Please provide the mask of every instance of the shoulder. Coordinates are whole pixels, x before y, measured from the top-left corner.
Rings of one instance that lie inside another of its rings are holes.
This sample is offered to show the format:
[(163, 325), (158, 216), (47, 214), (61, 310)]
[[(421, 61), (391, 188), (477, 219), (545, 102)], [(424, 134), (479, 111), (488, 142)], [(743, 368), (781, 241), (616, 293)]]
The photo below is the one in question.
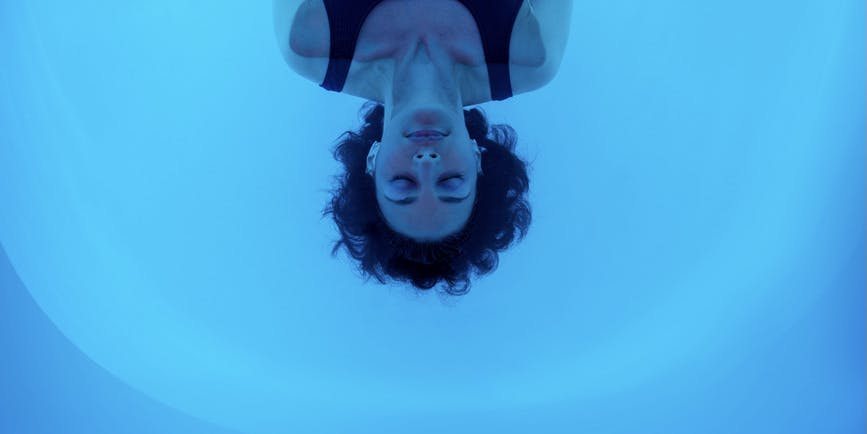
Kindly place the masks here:
[(327, 68), (330, 43), (330, 32), (328, 26), (328, 20), (322, 0), (273, 0), (273, 18), (274, 30), (278, 46), (285, 61), (296, 73), (310, 80), (321, 82)]
[[(541, 42), (541, 61), (530, 63), (525, 62), (510, 65), (511, 73), (519, 79), (518, 87), (523, 86), (531, 90), (543, 86), (552, 80), (559, 69), (564, 55), (570, 29), (572, 10), (572, 0), (525, 0), (525, 7), (529, 11), (525, 12), (532, 18), (527, 20), (525, 25), (538, 35)], [(521, 89), (514, 89), (514, 93), (519, 93)]]
[(510, 60), (509, 69), (513, 95), (530, 92), (545, 86), (556, 76), (562, 61), (570, 28), (572, 0), (525, 0), (515, 20), (510, 45)]
[(328, 57), (330, 46), (330, 31), (328, 17), (323, 0), (273, 0), (273, 10), (274, 30), (282, 51), (304, 57)]

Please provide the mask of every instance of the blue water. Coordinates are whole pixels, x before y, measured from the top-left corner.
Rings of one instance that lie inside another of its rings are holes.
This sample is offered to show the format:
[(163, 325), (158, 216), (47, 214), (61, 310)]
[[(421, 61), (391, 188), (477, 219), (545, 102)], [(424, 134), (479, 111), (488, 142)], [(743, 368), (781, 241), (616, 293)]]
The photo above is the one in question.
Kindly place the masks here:
[(326, 91), (294, 74), (282, 60), (273, 35), (270, 2), (136, 2), (22, 0), (0, 4), (0, 433), (290, 432), (295, 433), (857, 433), (865, 430), (865, 9), (861, 1), (575, 2), (566, 56), (555, 80), (540, 90), (480, 106), (492, 122), (510, 124), (518, 133), (517, 153), (532, 163), (530, 195), (534, 220), (526, 239), (501, 255), (498, 270), (474, 282), (470, 293), (446, 304), (432, 291), (417, 297), (409, 287), (361, 280), (346, 255), (329, 256), (336, 227), (319, 216), (339, 167), (328, 152), (342, 131), (359, 127), (360, 98)]

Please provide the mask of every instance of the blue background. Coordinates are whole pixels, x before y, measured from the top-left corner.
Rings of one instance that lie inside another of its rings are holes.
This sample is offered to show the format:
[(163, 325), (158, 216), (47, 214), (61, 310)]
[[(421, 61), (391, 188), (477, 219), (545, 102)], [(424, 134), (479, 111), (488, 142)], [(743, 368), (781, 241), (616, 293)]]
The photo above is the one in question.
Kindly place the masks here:
[(566, 56), (557, 77), (540, 91), (481, 105), (493, 123), (507, 123), (518, 131), (518, 154), (530, 161), (533, 222), (527, 239), (500, 256), (499, 268), (456, 301), (360, 279), (346, 256), (328, 256), (336, 228), (320, 215), (338, 167), (328, 152), (342, 131), (359, 127), (359, 98), (328, 92), (292, 73), (280, 56), (273, 33), (270, 2), (219, 3), (178, 0), (122, 3), (91, 0), (72, 2), (0, 1), (0, 349), (0, 433), (278, 432), (859, 433), (865, 430), (865, 16), (863, 1), (575, 2)]

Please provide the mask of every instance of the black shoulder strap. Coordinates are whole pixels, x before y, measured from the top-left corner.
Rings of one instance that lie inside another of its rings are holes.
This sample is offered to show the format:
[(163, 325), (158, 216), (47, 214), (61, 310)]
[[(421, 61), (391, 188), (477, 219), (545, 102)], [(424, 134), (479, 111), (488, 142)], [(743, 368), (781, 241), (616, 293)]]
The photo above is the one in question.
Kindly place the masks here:
[(509, 68), (509, 50), (512, 31), (518, 12), (523, 4), (523, 0), (460, 0), (472, 14), (478, 26), (485, 54), (489, 78), (492, 100), (503, 100), (512, 96)]
[(320, 86), (328, 90), (341, 92), (345, 84), (355, 49), (359, 32), (366, 18), (372, 10), (381, 0), (324, 0), (330, 28), (330, 50), (329, 63), (324, 81)]

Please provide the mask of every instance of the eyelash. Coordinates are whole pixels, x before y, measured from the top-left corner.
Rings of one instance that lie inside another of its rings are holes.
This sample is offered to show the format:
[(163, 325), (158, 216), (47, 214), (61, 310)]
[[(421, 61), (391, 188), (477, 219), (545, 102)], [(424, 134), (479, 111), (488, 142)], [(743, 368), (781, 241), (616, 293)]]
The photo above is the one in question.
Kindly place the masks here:
[[(400, 175), (393, 177), (392, 181), (403, 179), (413, 183), (414, 184), (415, 182), (411, 179), (405, 176)], [(454, 178), (457, 178), (462, 180), (464, 179), (462, 175), (453, 175), (455, 176), (450, 176), (441, 180), (440, 182), (444, 182)]]

